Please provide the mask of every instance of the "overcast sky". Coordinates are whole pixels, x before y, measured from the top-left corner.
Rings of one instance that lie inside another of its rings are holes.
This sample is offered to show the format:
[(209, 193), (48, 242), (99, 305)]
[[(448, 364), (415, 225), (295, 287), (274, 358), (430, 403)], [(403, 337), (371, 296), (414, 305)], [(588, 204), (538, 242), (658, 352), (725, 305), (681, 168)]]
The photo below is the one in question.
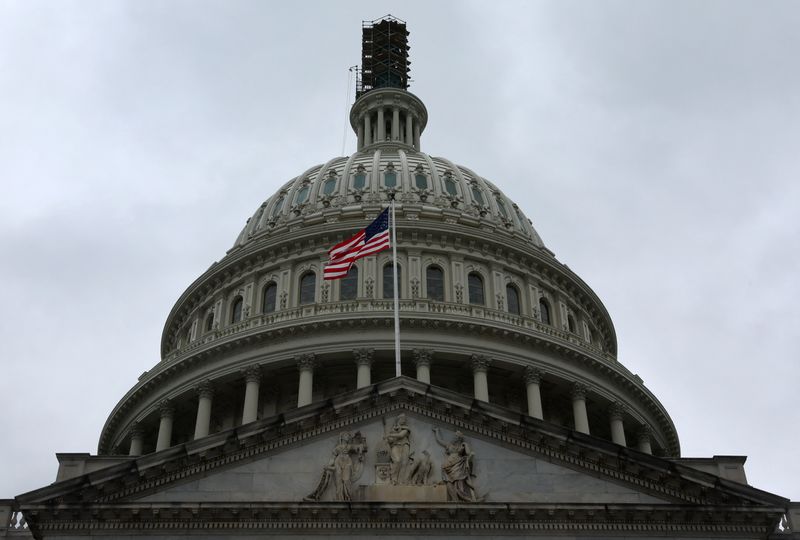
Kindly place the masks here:
[[(159, 358), (160, 333), (171, 306), (185, 288), (231, 246), (247, 217), (282, 184), (311, 166), (342, 154), (349, 66), (360, 62), (360, 22), (390, 13), (409, 21), (413, 90), (426, 104), (431, 118), (422, 139), (423, 151), (461, 163), (494, 182), (524, 209), (548, 247), (596, 291), (616, 323), (620, 362), (639, 375), (672, 414), (685, 456), (747, 455), (748, 480), (761, 489), (800, 501), (800, 432), (798, 428), (800, 243), (800, 2), (427, 2), (276, 3), (239, 1), (0, 1), (0, 331), (0, 408), (4, 416), (0, 452), (0, 499), (52, 483), (57, 467), (55, 452), (95, 452), (101, 427), (116, 402)], [(355, 138), (348, 133), (345, 155), (355, 150)]]

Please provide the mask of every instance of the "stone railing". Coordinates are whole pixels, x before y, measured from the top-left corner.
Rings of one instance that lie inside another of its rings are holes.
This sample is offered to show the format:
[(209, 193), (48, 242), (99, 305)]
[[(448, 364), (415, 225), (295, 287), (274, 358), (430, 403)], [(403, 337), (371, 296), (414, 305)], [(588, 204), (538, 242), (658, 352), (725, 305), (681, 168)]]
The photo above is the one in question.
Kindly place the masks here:
[(14, 537), (31, 538), (33, 537), (29, 530), (25, 519), (16, 502), (12, 499), (0, 499), (0, 537)]
[[(390, 315), (394, 308), (393, 300), (375, 299), (361, 299), (352, 301), (313, 304), (280, 310), (269, 314), (257, 314), (224, 328), (208, 332), (181, 349), (173, 351), (164, 358), (164, 362), (171, 362), (189, 355), (208, 344), (222, 339), (231, 338), (243, 333), (269, 327), (277, 328), (303, 322), (312, 322), (314, 318), (323, 320), (333, 315)], [(559, 340), (610, 362), (616, 363), (615, 357), (604, 351), (597, 345), (586, 341), (577, 335), (542, 323), (535, 318), (512, 314), (504, 311), (473, 305), (456, 303), (431, 301), (426, 299), (402, 299), (400, 303), (401, 318), (416, 314), (430, 314), (435, 315), (434, 321), (441, 321), (448, 317), (467, 319), (471, 321), (502, 325), (511, 329), (517, 329)]]

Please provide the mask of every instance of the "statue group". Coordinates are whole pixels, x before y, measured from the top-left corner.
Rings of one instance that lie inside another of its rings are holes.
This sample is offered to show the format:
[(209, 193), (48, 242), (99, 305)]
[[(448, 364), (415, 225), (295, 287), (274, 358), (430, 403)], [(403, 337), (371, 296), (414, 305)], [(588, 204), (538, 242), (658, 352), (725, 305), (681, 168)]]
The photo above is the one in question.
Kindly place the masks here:
[[(377, 452), (376, 482), (398, 486), (425, 486), (434, 485), (431, 479), (433, 464), (430, 453), (423, 449), (418, 456), (412, 449), (412, 431), (405, 414), (399, 414), (390, 428), (384, 423), (384, 436)], [(334, 486), (333, 499), (337, 501), (351, 501), (353, 494), (353, 485), (361, 476), (364, 466), (364, 457), (367, 451), (366, 439), (359, 433), (342, 432), (314, 492), (303, 498), (308, 501), (320, 501), (330, 484)], [(473, 482), (475, 477), (473, 452), (461, 433), (457, 431), (450, 442), (443, 440), (439, 428), (433, 428), (434, 439), (445, 450), (441, 468), (441, 481), (436, 483), (446, 485), (449, 502), (478, 502), (483, 499), (478, 497)]]

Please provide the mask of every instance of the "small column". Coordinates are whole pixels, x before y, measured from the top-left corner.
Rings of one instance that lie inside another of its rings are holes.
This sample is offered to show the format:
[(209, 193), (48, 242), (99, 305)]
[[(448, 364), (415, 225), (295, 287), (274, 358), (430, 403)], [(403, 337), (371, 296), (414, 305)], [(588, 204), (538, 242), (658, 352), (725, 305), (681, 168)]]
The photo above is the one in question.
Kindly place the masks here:
[(620, 402), (615, 402), (610, 405), (609, 410), (610, 429), (613, 443), (623, 446), (627, 446), (627, 444), (624, 429), (623, 417), (625, 409), (624, 405)]
[(573, 407), (573, 411), (575, 430), (581, 433), (590, 434), (586, 404), (586, 397), (587, 389), (585, 385), (576, 382), (573, 386), (571, 394)]
[(160, 420), (156, 446), (156, 452), (163, 450), (171, 446), (171, 441), (174, 413), (174, 408), (170, 400), (164, 400), (159, 404)]
[(649, 426), (645, 424), (643, 424), (640, 429), (638, 435), (638, 445), (637, 447), (639, 451), (648, 454), (652, 454), (651, 439), (651, 430)]
[(472, 355), (471, 359), (474, 381), (474, 395), (475, 399), (486, 402), (489, 402), (487, 373), (491, 360), (487, 357), (483, 355)]
[(364, 127), (363, 125), (359, 125), (357, 131), (357, 149), (360, 150), (363, 148), (364, 144)]
[(368, 113), (364, 115), (364, 145), (367, 146), (372, 143), (372, 136), (371, 121), (370, 114)]
[(313, 399), (313, 376), (316, 363), (314, 354), (307, 354), (295, 357), (299, 372), (298, 395), (298, 408), (312, 403)]
[(405, 129), (406, 127), (405, 142), (407, 145), (412, 146), (413, 144), (413, 119), (411, 115), (407, 113), (406, 116)]
[(261, 376), (261, 370), (259, 365), (253, 365), (245, 370), (244, 373), (246, 384), (244, 403), (242, 417), (242, 424), (246, 424), (257, 420), (258, 416), (258, 409), (259, 395)]
[(196, 390), (198, 394), (198, 403), (194, 436), (195, 440), (209, 435), (212, 402), (214, 391), (212, 384), (208, 381), (205, 381), (197, 386)]
[(426, 384), (430, 384), (430, 366), (432, 361), (433, 351), (426, 349), (414, 349), (412, 352), (413, 356), (413, 360), (416, 367), (416, 376), (417, 380)]
[(376, 142), (384, 142), (386, 138), (385, 129), (384, 109), (381, 106), (377, 111), (377, 129)]
[(413, 145), (415, 149), (419, 151), (420, 149), (420, 134), (419, 125), (415, 124), (413, 127), (413, 134), (414, 132), (413, 141)]
[(143, 430), (137, 421), (131, 424), (130, 433), (130, 443), (129, 456), (141, 456), (143, 452)]
[(357, 389), (363, 388), (371, 385), (371, 367), (373, 359), (373, 349), (360, 348), (353, 350), (353, 353), (357, 367)]
[(528, 409), (528, 415), (538, 419), (543, 419), (543, 412), (541, 398), (540, 385), (542, 374), (541, 370), (528, 365), (524, 372), (524, 378), (526, 385), (526, 389)]
[(400, 123), (399, 108), (394, 106), (393, 111), (391, 131), (391, 137), (394, 142), (400, 139)]

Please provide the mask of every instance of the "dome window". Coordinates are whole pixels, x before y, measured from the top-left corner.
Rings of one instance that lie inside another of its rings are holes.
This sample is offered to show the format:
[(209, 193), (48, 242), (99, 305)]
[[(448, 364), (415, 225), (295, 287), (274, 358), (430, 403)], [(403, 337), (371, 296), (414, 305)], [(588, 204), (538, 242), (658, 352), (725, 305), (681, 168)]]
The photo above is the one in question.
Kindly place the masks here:
[(262, 312), (266, 314), (274, 312), (276, 309), (277, 287), (276, 283), (270, 282), (264, 287), (262, 299)]
[(277, 201), (272, 211), (272, 216), (274, 217), (278, 215), (281, 211), (284, 203), (285, 197), (281, 196)]
[(355, 300), (357, 296), (358, 286), (358, 268), (353, 264), (345, 277), (340, 281), (340, 300), (344, 301), (351, 300)]
[(384, 173), (384, 186), (388, 188), (393, 188), (397, 186), (397, 175), (393, 163), (390, 162), (387, 166), (386, 170)]
[(232, 306), (231, 319), (231, 324), (237, 323), (242, 320), (243, 300), (242, 296), (237, 296)]
[(204, 326), (205, 332), (209, 332), (213, 330), (214, 320), (214, 313), (210, 312), (206, 317)]
[[(393, 299), (394, 294), (393, 263), (384, 265), (382, 277), (383, 281), (383, 299)], [(397, 269), (397, 280), (399, 285), (402, 275), (401, 268), (398, 264)]]
[(474, 201), (476, 204), (482, 207), (485, 206), (485, 200), (482, 193), (477, 185), (472, 185), (472, 193)]
[(443, 271), (440, 267), (431, 265), (426, 269), (426, 280), (427, 298), (431, 300), (440, 301), (444, 301), (444, 275)]
[(473, 305), (485, 305), (484, 285), (482, 277), (477, 272), (473, 272), (468, 275), (468, 289), (469, 303)]
[(363, 165), (359, 164), (356, 169), (356, 173), (353, 177), (353, 188), (357, 190), (363, 190), (366, 185), (366, 171)]
[(304, 184), (297, 193), (296, 200), (296, 204), (301, 204), (307, 202), (308, 196), (310, 189), (308, 184)]
[(568, 326), (568, 330), (572, 333), (576, 333), (576, 329), (577, 329), (575, 320), (572, 314), (568, 314), (567, 319)]
[(539, 304), (540, 318), (542, 323), (546, 325), (551, 325), (551, 319), (550, 310), (549, 306), (547, 302), (544, 298), (539, 299)]
[(415, 175), (415, 184), (417, 189), (422, 190), (428, 189), (428, 185), (427, 178), (424, 174), (419, 173)]
[(323, 195), (331, 195), (335, 190), (337, 182), (337, 179), (334, 175), (326, 179), (323, 185)]
[(313, 272), (307, 272), (302, 276), (300, 280), (299, 303), (301, 305), (313, 304), (315, 302), (316, 280), (316, 274)]
[(507, 310), (510, 313), (516, 315), (520, 315), (520, 310), (519, 293), (516, 287), (512, 285), (507, 285), (506, 288)]
[(448, 170), (444, 175), (443, 181), (445, 190), (449, 195), (454, 197), (458, 196), (458, 192), (456, 183), (452, 176), (452, 173)]
[(508, 220), (508, 213), (504, 203), (498, 198), (497, 197), (496, 201), (499, 213), (500, 213), (501, 217), (507, 220)]

